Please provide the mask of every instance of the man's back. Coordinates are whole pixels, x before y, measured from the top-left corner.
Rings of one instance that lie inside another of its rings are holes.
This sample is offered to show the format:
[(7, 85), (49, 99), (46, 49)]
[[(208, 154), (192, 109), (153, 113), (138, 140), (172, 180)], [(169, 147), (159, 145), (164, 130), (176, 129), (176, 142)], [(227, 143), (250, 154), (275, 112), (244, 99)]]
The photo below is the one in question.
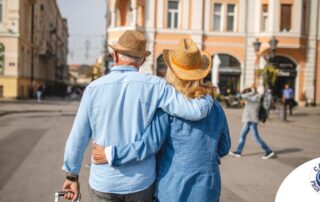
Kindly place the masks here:
[[(134, 71), (120, 71), (114, 71), (110, 74), (95, 81), (88, 86), (91, 98), (91, 102), (88, 107), (90, 112), (89, 116), (90, 123), (92, 130), (92, 138), (98, 144), (106, 146), (121, 144), (127, 144), (135, 140), (141, 136), (152, 118), (158, 102), (157, 97), (160, 93), (159, 86), (161, 79), (151, 75), (142, 74)], [(125, 166), (114, 168), (108, 165), (92, 165), (90, 175), (90, 184), (93, 189), (103, 192), (112, 193), (127, 193), (139, 191), (145, 189), (151, 185), (155, 178), (155, 159), (152, 157), (140, 162), (135, 162)]]

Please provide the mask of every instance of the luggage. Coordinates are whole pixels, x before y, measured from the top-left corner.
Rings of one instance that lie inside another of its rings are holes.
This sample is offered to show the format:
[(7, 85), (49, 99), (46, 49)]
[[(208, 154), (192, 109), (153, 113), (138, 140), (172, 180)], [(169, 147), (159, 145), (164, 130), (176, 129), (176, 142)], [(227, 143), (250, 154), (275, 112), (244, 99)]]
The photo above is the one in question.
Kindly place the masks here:
[[(60, 192), (56, 192), (55, 195), (55, 202), (59, 202), (59, 199), (64, 196), (67, 192), (65, 191), (58, 191)], [(80, 192), (79, 194), (79, 198), (78, 196), (77, 202), (80, 202), (81, 196)]]

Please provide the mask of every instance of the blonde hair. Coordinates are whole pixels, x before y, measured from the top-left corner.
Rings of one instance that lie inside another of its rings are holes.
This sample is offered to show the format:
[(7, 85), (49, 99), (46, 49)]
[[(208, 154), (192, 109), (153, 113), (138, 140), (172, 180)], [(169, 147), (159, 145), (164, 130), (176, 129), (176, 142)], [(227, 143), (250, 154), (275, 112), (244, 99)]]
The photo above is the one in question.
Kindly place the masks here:
[(203, 79), (199, 80), (190, 80), (192, 81), (187, 80), (183, 80), (176, 76), (173, 71), (169, 68), (167, 68), (167, 70), (165, 78), (169, 84), (170, 84), (174, 87), (181, 93), (190, 98), (199, 98), (205, 96), (206, 94), (210, 94), (213, 98), (214, 94), (214, 90), (213, 86), (209, 84), (204, 84)]

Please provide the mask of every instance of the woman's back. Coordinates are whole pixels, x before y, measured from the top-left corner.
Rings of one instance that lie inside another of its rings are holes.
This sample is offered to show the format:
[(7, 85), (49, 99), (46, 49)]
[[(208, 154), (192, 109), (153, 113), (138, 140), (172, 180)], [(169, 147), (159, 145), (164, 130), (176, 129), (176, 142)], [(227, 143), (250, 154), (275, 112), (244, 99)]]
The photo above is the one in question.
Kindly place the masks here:
[(217, 201), (220, 194), (220, 179), (219, 166), (220, 158), (228, 153), (230, 146), (230, 140), (227, 122), (223, 109), (216, 100), (212, 107), (210, 114), (204, 120), (193, 122), (174, 117), (171, 118), (171, 127), (170, 132), (158, 156), (157, 167), (158, 175), (156, 195), (160, 201)]

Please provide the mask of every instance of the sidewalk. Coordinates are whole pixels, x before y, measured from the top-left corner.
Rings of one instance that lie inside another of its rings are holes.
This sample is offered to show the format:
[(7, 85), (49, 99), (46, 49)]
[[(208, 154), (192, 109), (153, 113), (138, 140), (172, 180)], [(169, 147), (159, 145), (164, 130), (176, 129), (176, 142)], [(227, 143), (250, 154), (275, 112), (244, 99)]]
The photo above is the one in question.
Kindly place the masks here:
[(60, 98), (53, 97), (49, 97), (45, 100), (44, 100), (40, 103), (36, 102), (38, 101), (34, 99), (18, 100), (8, 100), (0, 99), (0, 117), (8, 114), (17, 113), (29, 113), (46, 112), (50, 113), (54, 112), (67, 113), (75, 113), (78, 107), (79, 102), (77, 101), (63, 100)]
[(283, 127), (294, 127), (303, 128), (307, 130), (316, 131), (316, 132), (320, 131), (320, 106), (315, 106), (317, 107), (295, 107), (293, 110), (293, 114), (291, 117), (288, 112), (287, 117), (287, 121), (285, 122), (279, 120), (279, 111), (277, 110), (272, 110), (270, 113), (270, 119), (267, 121), (271, 124)]
[[(69, 113), (67, 114), (75, 113), (78, 107), (79, 103), (78, 101), (64, 100), (60, 98), (53, 97), (49, 97), (40, 103), (38, 103), (35, 99), (19, 100), (0, 100), (0, 117), (8, 114), (15, 113), (25, 113), (48, 112), (52, 112)], [(285, 122), (279, 120), (279, 110), (270, 110), (270, 117), (267, 121), (267, 124), (278, 126), (282, 128), (290, 127), (294, 127), (303, 128), (307, 130), (316, 131), (320, 131), (320, 106), (314, 107), (295, 107), (292, 116), (287, 115), (287, 121)], [(232, 116), (237, 116), (235, 117), (241, 118), (242, 113), (243, 109), (239, 109), (237, 110), (233, 110)]]

